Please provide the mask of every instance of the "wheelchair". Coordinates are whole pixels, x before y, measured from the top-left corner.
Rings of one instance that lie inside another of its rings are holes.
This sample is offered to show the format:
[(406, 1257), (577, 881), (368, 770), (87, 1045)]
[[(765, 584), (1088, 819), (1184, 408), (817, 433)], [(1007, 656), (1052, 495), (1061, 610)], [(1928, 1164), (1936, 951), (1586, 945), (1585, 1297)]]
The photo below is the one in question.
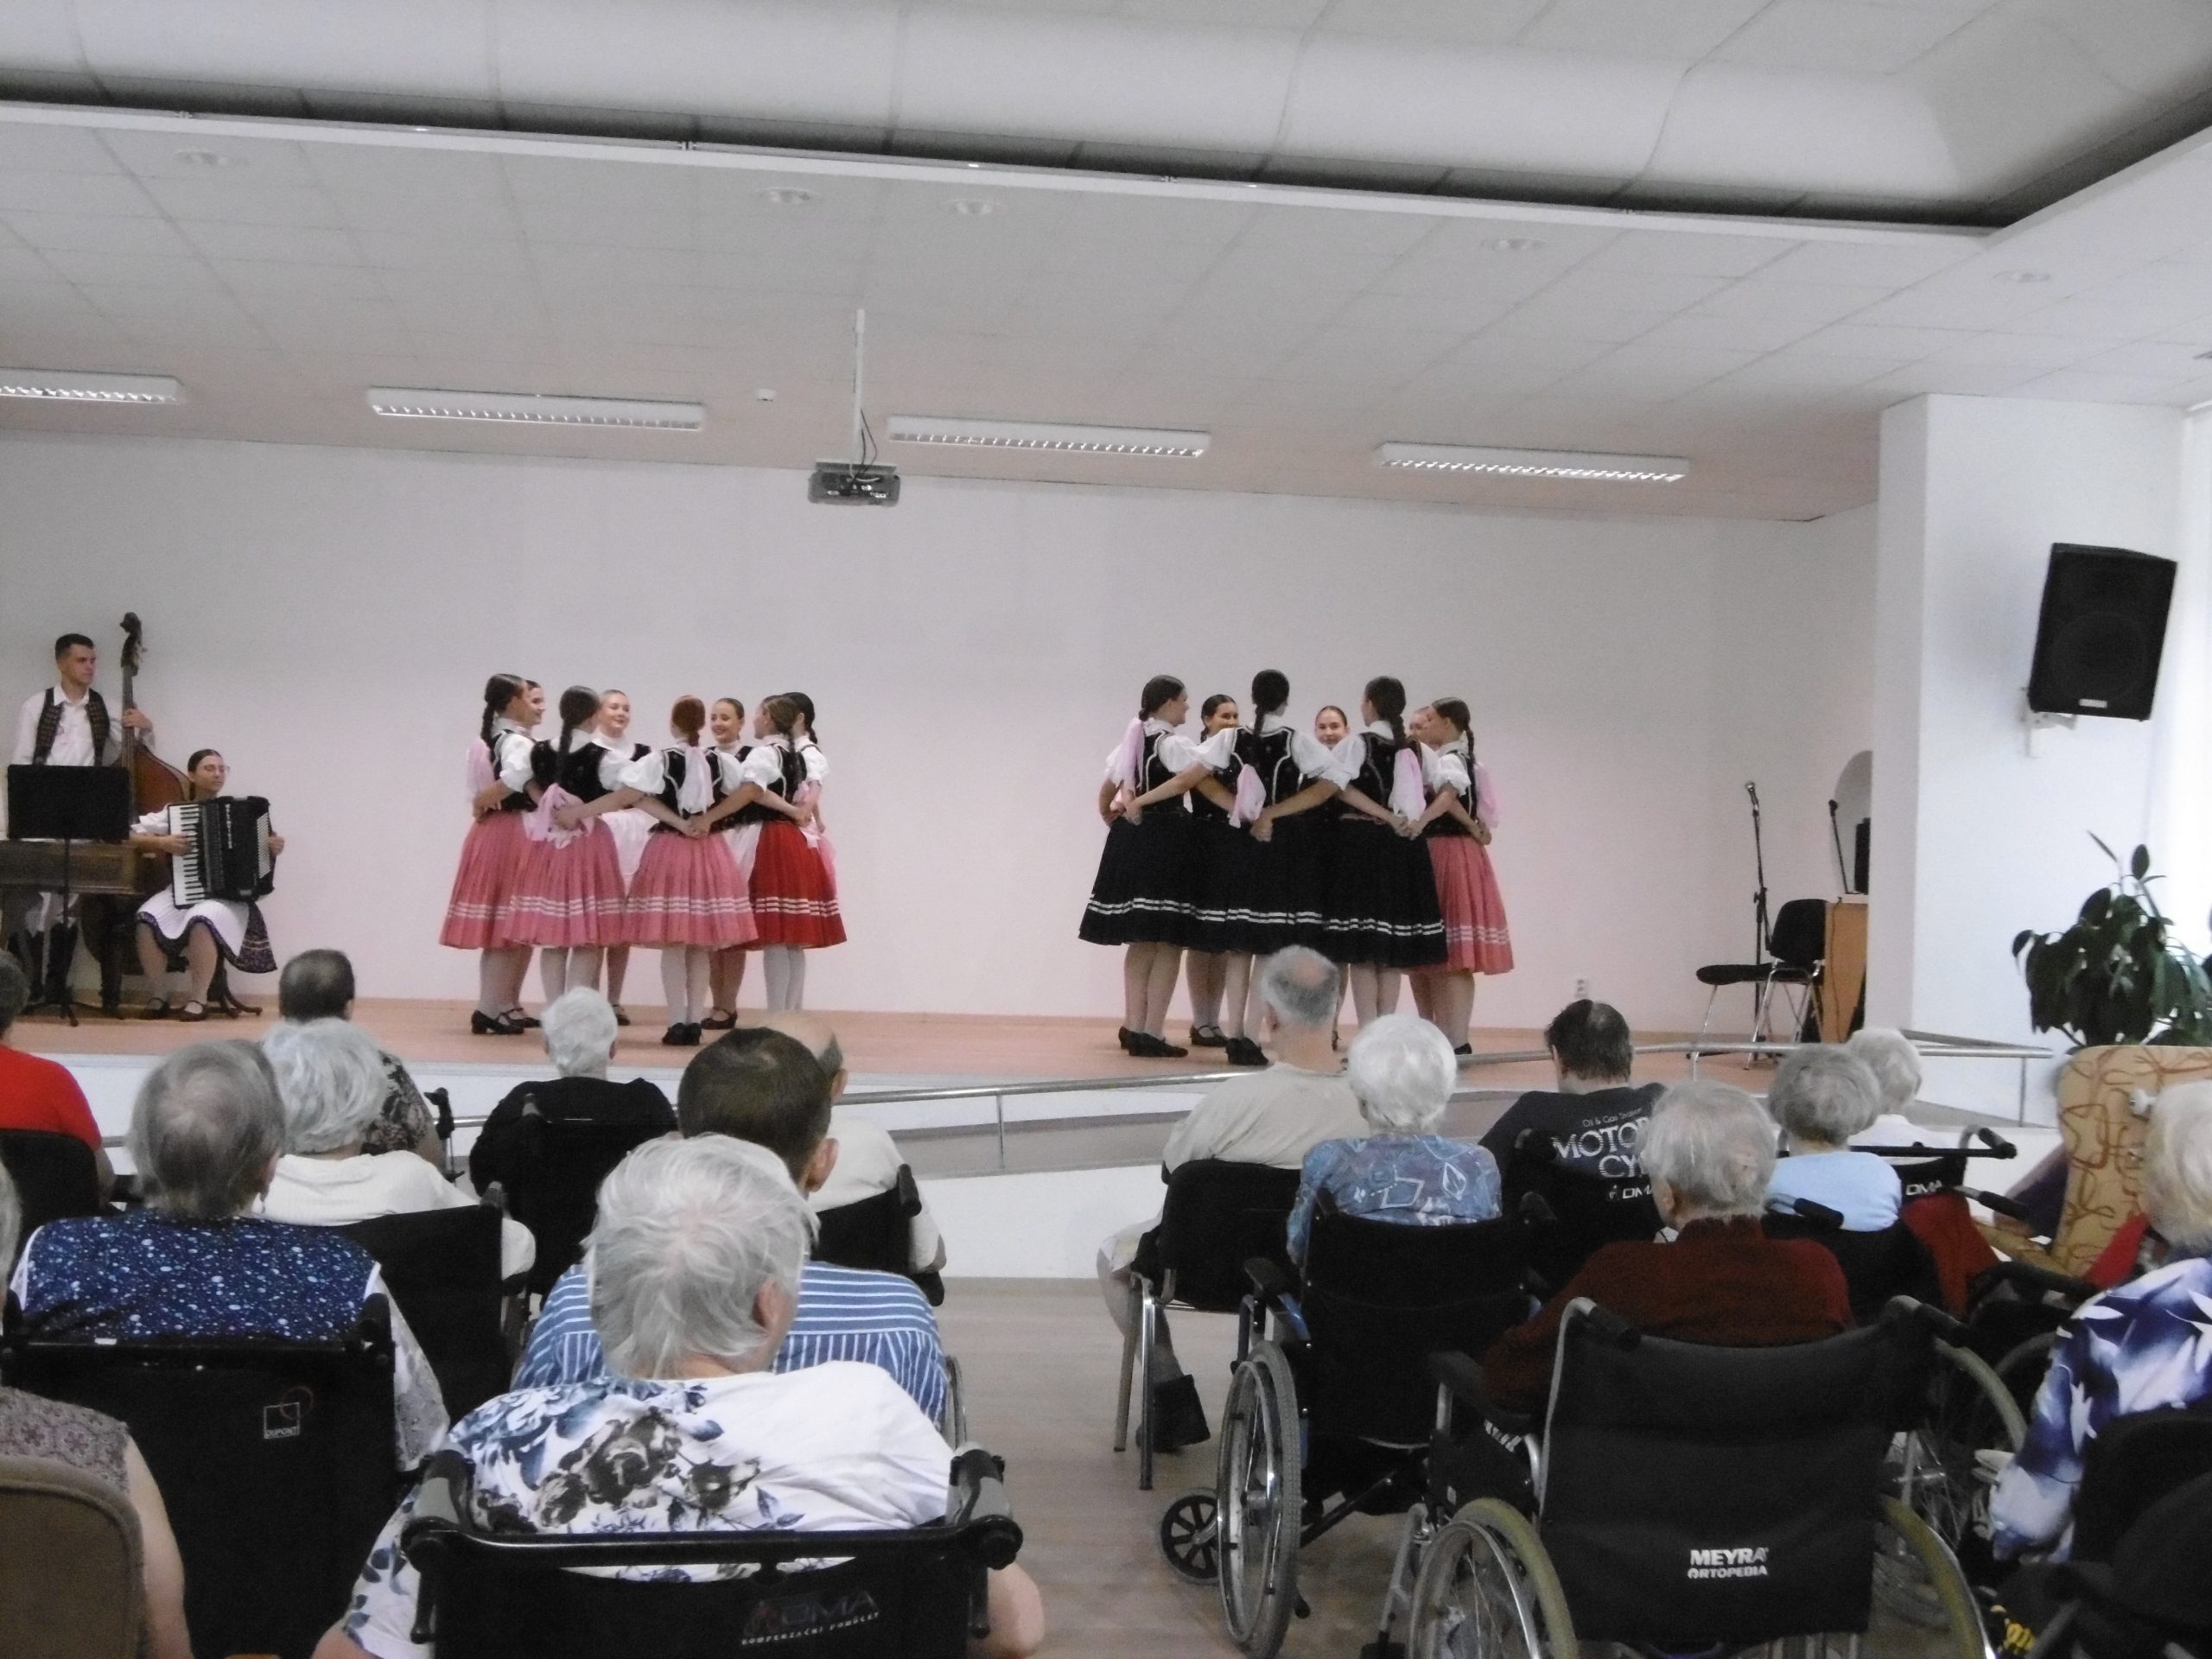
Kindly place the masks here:
[(1517, 1135), (1507, 1156), (1503, 1175), (1505, 1210), (1530, 1222), (1531, 1289), (1546, 1297), (1567, 1283), (1592, 1255), (1609, 1243), (1653, 1240), (1663, 1225), (1652, 1197), (1649, 1178), (1639, 1173), (1624, 1176), (1603, 1176), (1560, 1162), (1552, 1138), (1541, 1130), (1528, 1129)]
[(1269, 1262), (1248, 1263), (1251, 1288), (1220, 1430), (1216, 1486), (1180, 1495), (1162, 1516), (1160, 1543), (1172, 1567), (1189, 1580), (1217, 1580), (1229, 1634), (1254, 1659), (1273, 1659), (1301, 1605), (1297, 1590), (1300, 1553), (1354, 1513), (1408, 1515), (1392, 1584), (1385, 1594), (1385, 1627), (1402, 1599), (1403, 1564), (1428, 1511), (1423, 1503), (1433, 1404), (1425, 1359), (1439, 1349), (1480, 1350), (1528, 1315), (1526, 1229), (1516, 1218), (1426, 1227), (1342, 1216), (1324, 1205), (1315, 1217), (1298, 1287)]
[[(1563, 1319), (1548, 1412), (1541, 1424), (1496, 1410), (1484, 1400), (1479, 1366), (1461, 1354), (1436, 1355), (1435, 1502), (1452, 1517), (1414, 1543), (1407, 1648), (1414, 1659), (1502, 1656), (1572, 1659), (1580, 1642), (1609, 1643), (1637, 1650), (1859, 1652), (1886, 1563), (1929, 1585), (1942, 1611), (1940, 1652), (1988, 1659), (1980, 1611), (1956, 1558), (1920, 1517), (1883, 1488), (1883, 1459), (1929, 1364), (1929, 1325), (1902, 1298), (1875, 1324), (1815, 1343), (1764, 1348), (1710, 1347), (1642, 1335), (1582, 1298)], [(1533, 1467), (1533, 1502), (1523, 1504), (1459, 1479), (1453, 1462), (1484, 1438), (1523, 1446)], [(1454, 1419), (1464, 1406), (1475, 1419), (1471, 1429)]]
[[(664, 1659), (711, 1659), (757, 1646), (798, 1659), (964, 1659), (969, 1637), (988, 1634), (987, 1573), (1017, 1559), (1023, 1536), (1007, 1502), (999, 1460), (972, 1446), (953, 1458), (946, 1519), (924, 1527), (893, 1530), (684, 1532), (580, 1536), (518, 1534), (479, 1526), (471, 1510), (467, 1463), (452, 1452), (433, 1459), (400, 1548), (422, 1577), (414, 1635), (438, 1659), (618, 1659), (648, 1651)], [(687, 1580), (672, 1569), (705, 1567), (723, 1576)]]

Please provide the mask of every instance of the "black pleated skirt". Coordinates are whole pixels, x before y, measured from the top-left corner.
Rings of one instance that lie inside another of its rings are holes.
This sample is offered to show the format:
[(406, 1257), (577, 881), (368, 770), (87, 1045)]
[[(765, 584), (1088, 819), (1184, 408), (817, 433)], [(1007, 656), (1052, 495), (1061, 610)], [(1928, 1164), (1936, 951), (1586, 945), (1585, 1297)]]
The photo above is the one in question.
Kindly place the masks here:
[(1187, 944), (1193, 931), (1194, 825), (1188, 811), (1164, 804), (1147, 809), (1137, 824), (1119, 818), (1109, 827), (1091, 893), (1081, 921), (1078, 937), (1090, 943), (1111, 945), (1141, 943)]
[(1400, 836), (1389, 825), (1361, 814), (1345, 813), (1330, 826), (1322, 950), (1339, 963), (1408, 969), (1440, 964), (1447, 958), (1447, 944), (1432, 861), (1424, 842)]
[(1220, 842), (1201, 840), (1210, 855), (1201, 862), (1192, 949), (1265, 956), (1294, 944), (1324, 949), (1325, 901), (1327, 895), (1327, 849), (1332, 825), (1319, 813), (1309, 812), (1274, 822), (1270, 840), (1260, 842), (1245, 830), (1229, 830)]

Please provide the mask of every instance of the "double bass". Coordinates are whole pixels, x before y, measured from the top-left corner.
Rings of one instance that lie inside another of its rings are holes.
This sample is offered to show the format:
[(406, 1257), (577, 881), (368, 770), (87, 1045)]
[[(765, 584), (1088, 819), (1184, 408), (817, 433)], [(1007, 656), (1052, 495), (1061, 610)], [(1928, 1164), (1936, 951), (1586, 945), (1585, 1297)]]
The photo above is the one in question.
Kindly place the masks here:
[[(188, 774), (156, 755), (134, 727), (126, 722), (123, 728), (121, 763), (131, 779), (132, 818), (190, 801), (196, 792)], [(143, 629), (137, 613), (129, 611), (121, 620), (124, 639), (121, 658), (123, 712), (135, 711), (135, 680), (143, 658)], [(148, 852), (141, 855), (139, 895), (142, 899), (166, 887), (170, 879), (169, 855)]]

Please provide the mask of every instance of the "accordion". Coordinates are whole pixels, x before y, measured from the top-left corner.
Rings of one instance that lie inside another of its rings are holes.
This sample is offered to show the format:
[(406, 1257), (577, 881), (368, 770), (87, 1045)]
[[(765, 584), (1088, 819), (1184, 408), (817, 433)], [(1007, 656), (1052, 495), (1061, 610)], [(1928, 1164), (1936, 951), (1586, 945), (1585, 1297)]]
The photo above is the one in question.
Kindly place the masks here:
[(211, 899), (251, 901), (273, 890), (273, 857), (270, 847), (269, 802), (263, 798), (220, 798), (169, 808), (171, 833), (185, 837), (190, 849), (173, 858), (170, 889), (174, 900), (184, 906)]

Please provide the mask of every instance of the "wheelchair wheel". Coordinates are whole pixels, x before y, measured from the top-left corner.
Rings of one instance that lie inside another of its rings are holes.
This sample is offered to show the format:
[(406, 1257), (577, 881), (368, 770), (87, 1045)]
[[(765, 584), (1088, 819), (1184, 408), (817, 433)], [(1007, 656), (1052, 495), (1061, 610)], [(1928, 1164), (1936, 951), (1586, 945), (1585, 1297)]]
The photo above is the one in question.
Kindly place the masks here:
[(1217, 1503), (1215, 1491), (1201, 1488), (1185, 1492), (1173, 1500), (1162, 1515), (1157, 1532), (1160, 1548), (1170, 1567), (1182, 1578), (1192, 1583), (1214, 1583), (1218, 1576)]
[(1996, 1363), (1995, 1371), (2024, 1417), (2032, 1408), (2034, 1400), (2049, 1370), (2059, 1332), (2054, 1330), (2026, 1339), (2006, 1351)]
[(1302, 1520), (1300, 1451), (1301, 1434), (1295, 1383), (1287, 1358), (1274, 1343), (1262, 1340), (1235, 1369), (1221, 1433), (1216, 1490), (1218, 1576), (1224, 1615), (1230, 1637), (1254, 1659), (1270, 1659), (1280, 1649), (1297, 1601), (1297, 1558)]
[[(2024, 1423), (2010, 1389), (1987, 1363), (1971, 1351), (1937, 1343), (1926, 1418), (1906, 1436), (1897, 1495), (1955, 1554), (1986, 1527), (1993, 1484), (1976, 1456), (1982, 1450), (2018, 1451), (2024, 1439)], [(1900, 1556), (1877, 1574), (1876, 1587), (1885, 1605), (1910, 1623), (1940, 1629), (1947, 1617), (1936, 1587)]]
[(1574, 1659), (1578, 1648), (1562, 1587), (1534, 1527), (1521, 1512), (1497, 1498), (1481, 1498), (1466, 1504), (1431, 1541), (1414, 1581), (1408, 1618), (1408, 1659)]
[(1895, 1498), (1884, 1497), (1876, 1532), (1875, 1587), (1880, 1601), (1885, 1580), (1910, 1587), (1910, 1605), (1924, 1610), (1925, 1617), (1904, 1616), (1943, 1635), (1936, 1650), (1963, 1659), (1986, 1659), (1987, 1639), (1974, 1596), (1954, 1553), (1920, 1516)]
[(964, 1380), (958, 1359), (947, 1353), (944, 1361), (946, 1380), (944, 1438), (957, 1449), (969, 1443), (969, 1431), (964, 1392)]

